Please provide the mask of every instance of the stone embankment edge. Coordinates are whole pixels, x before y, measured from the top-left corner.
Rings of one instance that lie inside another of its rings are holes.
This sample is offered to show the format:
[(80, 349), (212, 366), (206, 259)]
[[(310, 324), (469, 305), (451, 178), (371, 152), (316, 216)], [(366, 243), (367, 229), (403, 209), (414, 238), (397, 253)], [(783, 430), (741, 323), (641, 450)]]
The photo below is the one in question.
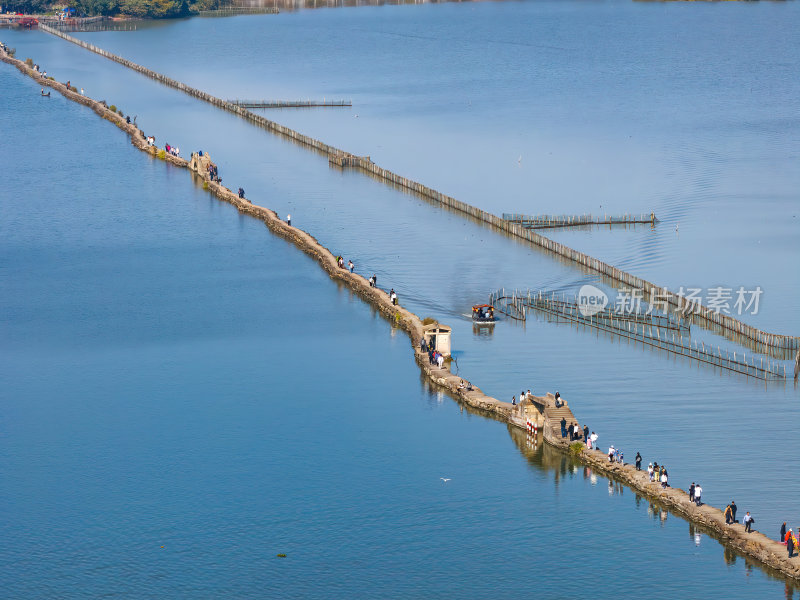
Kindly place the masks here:
[[(205, 187), (219, 199), (235, 206), (240, 212), (262, 220), (273, 233), (286, 239), (317, 261), (331, 278), (342, 282), (381, 313), (391, 323), (407, 332), (411, 340), (417, 363), (430, 381), (447, 390), (457, 399), (505, 422), (509, 419), (513, 406), (509, 403), (500, 401), (485, 394), (478, 387), (468, 392), (459, 388), (462, 379), (448, 371), (429, 364), (427, 354), (423, 354), (417, 343), (423, 337), (423, 323), (417, 315), (400, 306), (391, 304), (388, 293), (378, 288), (373, 288), (363, 276), (338, 267), (335, 256), (311, 235), (282, 221), (274, 211), (251, 203), (221, 184), (204, 179)], [(70, 100), (87, 106), (128, 134), (133, 145), (140, 150), (152, 156), (159, 156), (164, 160), (178, 167), (189, 169), (189, 161), (183, 158), (176, 157), (148, 144), (142, 131), (132, 123), (127, 123), (123, 117), (107, 108), (103, 103), (68, 89), (64, 84), (44, 77), (20, 60), (10, 57), (0, 48), (0, 60), (14, 66), (43, 86), (54, 89)]]
[[(364, 277), (338, 267), (335, 256), (308, 233), (283, 222), (274, 211), (251, 203), (220, 184), (206, 180), (205, 185), (217, 198), (233, 205), (241, 212), (262, 220), (272, 232), (288, 240), (319, 263), (332, 279), (342, 282), (381, 313), (388, 320), (408, 333), (419, 367), (430, 381), (448, 391), (455, 399), (499, 420), (518, 426), (511, 417), (515, 406), (486, 395), (476, 386), (469, 393), (460, 388), (461, 378), (446, 370), (430, 365), (416, 342), (423, 336), (422, 322), (417, 315), (401, 307), (392, 304), (387, 293), (379, 288), (372, 288)], [(800, 582), (800, 557), (789, 560), (784, 546), (758, 532), (746, 534), (742, 525), (725, 525), (722, 510), (706, 505), (698, 507), (689, 501), (687, 493), (677, 488), (663, 488), (658, 484), (650, 482), (646, 473), (635, 470), (632, 466), (609, 463), (602, 452), (584, 450), (578, 454), (572, 454), (566, 442), (544, 438), (553, 446), (572, 455), (585, 464), (602, 473), (619, 481), (691, 522), (714, 531), (722, 543), (751, 558), (788, 579)], [(135, 147), (152, 156), (158, 156), (160, 149), (149, 145), (140, 129), (99, 102), (68, 89), (64, 84), (45, 78), (21, 61), (10, 57), (0, 48), (0, 60), (14, 66), (43, 86), (54, 89), (68, 99), (91, 108), (96, 113), (127, 133)], [(164, 161), (189, 170), (189, 161), (164, 153)]]
[(724, 335), (743, 338), (767, 350), (797, 351), (800, 346), (800, 336), (767, 333), (730, 316), (716, 311), (624, 271), (521, 226), (456, 199), (376, 165), (367, 157), (359, 157), (272, 121), (239, 106), (173, 79), (58, 30), (41, 24), (40, 29), (140, 73), (163, 84), (237, 115), (274, 133), (331, 157), (349, 156), (353, 165), (381, 180), (420, 195), (511, 236), (523, 239), (554, 254), (614, 281), (649, 294), (653, 291), (661, 294), (672, 306), (708, 323)]
[(581, 452), (580, 458), (583, 463), (600, 471), (666, 508), (690, 522), (709, 529), (715, 533), (721, 543), (754, 560), (789, 580), (800, 583), (800, 557), (789, 558), (785, 545), (768, 537), (756, 529), (751, 533), (746, 532), (743, 524), (726, 525), (724, 515), (720, 509), (704, 504), (700, 506), (689, 500), (688, 493), (681, 489), (672, 487), (662, 488), (658, 482), (650, 483), (647, 471), (637, 471), (633, 465), (610, 463), (606, 455), (600, 451), (585, 450)]

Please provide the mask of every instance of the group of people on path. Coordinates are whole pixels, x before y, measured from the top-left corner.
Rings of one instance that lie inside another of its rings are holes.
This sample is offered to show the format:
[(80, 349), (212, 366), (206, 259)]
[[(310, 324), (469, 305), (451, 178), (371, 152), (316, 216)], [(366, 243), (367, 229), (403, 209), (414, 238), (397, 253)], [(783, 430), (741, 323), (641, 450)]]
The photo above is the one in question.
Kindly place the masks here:
[(702, 494), (703, 490), (699, 483), (692, 482), (689, 489), (689, 499), (694, 502), (698, 506), (702, 506)]
[(180, 152), (178, 147), (172, 146), (166, 143), (165, 147), (165, 151), (173, 156), (178, 157)]
[[(525, 399), (526, 401), (530, 395), (531, 397), (531, 391), (529, 388), (526, 393), (524, 390), (520, 392), (519, 399), (519, 403), (521, 404)], [(517, 405), (517, 403), (516, 396), (512, 396), (512, 405)]]
[(668, 473), (666, 468), (664, 465), (660, 465), (656, 462), (650, 462), (647, 469), (650, 482), (660, 483), (663, 489), (669, 486), (668, 481)]
[[(568, 438), (570, 442), (579, 441), (583, 441), (588, 449), (596, 448), (597, 435), (592, 431), (590, 436), (588, 425), (581, 428), (578, 422), (568, 423), (566, 417), (562, 417), (560, 422), (561, 430), (561, 438)], [(556, 409), (566, 406), (566, 403), (557, 390), (554, 395), (554, 405)], [(530, 389), (527, 393), (530, 394)]]
[[(649, 462), (647, 470), (649, 481), (655, 483), (660, 483), (662, 488), (669, 487), (669, 477), (666, 467), (655, 462)], [(693, 502), (698, 506), (702, 506), (702, 486), (698, 483), (692, 482), (689, 488), (689, 500)], [(737, 507), (733, 499), (724, 512), (726, 524), (734, 524), (739, 522), (736, 518)], [(612, 445), (608, 451), (608, 458), (609, 462), (623, 463), (623, 453)], [(790, 558), (793, 550), (797, 548), (797, 538), (790, 542), (784, 522), (781, 532), (781, 540), (790, 548)], [(742, 521), (747, 533), (751, 533), (755, 520), (748, 510)], [(641, 471), (642, 455), (637, 451), (635, 465), (637, 471)], [(590, 438), (596, 438), (596, 434), (592, 432)]]
[[(567, 425), (566, 424), (566, 419), (562, 417), (562, 431), (566, 428), (566, 435), (571, 442), (576, 441), (582, 441), (591, 440), (588, 426), (584, 425), (583, 430), (577, 422)], [(562, 437), (566, 437), (563, 434), (562, 432)]]
[[(790, 527), (787, 531), (786, 524), (784, 521), (781, 527), (779, 540), (787, 547), (789, 558), (793, 558), (798, 547), (798, 540)], [(797, 530), (800, 531), (800, 526)]]
[[(389, 293), (389, 299), (394, 306), (398, 305), (398, 296), (392, 287)], [(368, 280), (369, 286), (375, 288), (377, 287), (377, 275), (373, 274)], [(337, 258), (337, 264), (340, 268), (345, 269), (345, 265), (343, 257), (339, 256)], [(347, 268), (353, 274), (355, 266), (352, 260), (348, 260)]]
[[(429, 363), (433, 366), (438, 366), (438, 368), (443, 368), (444, 362), (444, 356), (433, 347), (433, 344), (428, 344), (425, 338), (423, 337), (420, 342), (420, 348), (423, 353), (427, 353), (429, 358)], [(469, 384), (469, 389), (471, 389), (471, 384)], [(462, 385), (464, 383), (462, 379)]]
[(221, 184), (222, 180), (218, 174), (218, 166), (212, 163), (208, 163), (207, 170), (210, 180), (217, 183)]
[[(725, 509), (724, 513), (726, 524), (732, 525), (739, 522), (736, 518), (737, 507), (733, 499)], [(752, 526), (755, 521), (748, 510), (743, 518), (743, 524), (747, 533), (752, 533)]]
[[(337, 258), (337, 266), (342, 269), (347, 268), (351, 273), (354, 273), (355, 264), (351, 261), (353, 260), (349, 260), (346, 268), (345, 265), (343, 257), (340, 254)], [(372, 282), (372, 278), (370, 278), (370, 286), (373, 287)]]
[(617, 448), (613, 445), (611, 445), (608, 450), (607, 454), (609, 463), (613, 463), (624, 464), (624, 455), (621, 449)]
[(736, 518), (737, 507), (733, 499), (726, 507), (724, 513), (725, 520), (726, 524), (738, 523), (738, 520)]

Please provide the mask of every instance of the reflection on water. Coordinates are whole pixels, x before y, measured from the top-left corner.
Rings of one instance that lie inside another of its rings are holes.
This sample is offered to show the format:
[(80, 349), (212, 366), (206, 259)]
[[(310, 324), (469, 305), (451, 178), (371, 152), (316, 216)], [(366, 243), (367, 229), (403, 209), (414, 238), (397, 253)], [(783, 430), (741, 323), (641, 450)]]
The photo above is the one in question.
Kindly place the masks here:
[[(524, 282), (526, 286), (573, 291), (597, 280), (526, 246), (356, 174), (329, 169), (327, 160), (270, 136), (234, 117), (162, 87), (115, 64), (46, 35), (5, 32), (20, 56), (33, 56), (60, 79), (80, 81), (90, 94), (112, 99), (127, 113), (138, 115), (143, 127), (187, 148), (210, 148), (227, 181), (243, 186), (258, 201), (284, 214), (290, 212), (300, 224), (336, 253), (353, 258), (360, 273), (378, 273), (383, 284), (395, 288), (407, 309), (453, 326), (453, 348), (458, 351), (457, 371), (494, 397), (509, 398), (523, 388), (539, 393), (558, 390), (573, 402), (577, 415), (605, 440), (642, 453), (646, 462), (655, 455), (671, 466), (670, 474), (677, 487), (702, 477), (710, 503), (721, 507), (733, 496), (757, 510), (762, 523), (780, 522), (792, 514), (800, 486), (798, 478), (785, 479), (778, 457), (784, 452), (782, 439), (773, 434), (775, 422), (796, 422), (800, 415), (795, 387), (770, 385), (723, 373), (574, 329), (531, 320), (523, 328), (502, 320), (490, 336), (474, 335), (471, 319), (462, 317), (476, 301), (484, 301), (489, 290)], [(244, 74), (228, 64), (209, 80), (205, 63), (194, 68), (196, 57), (159, 52), (164, 34), (204, 38), (212, 47), (261, 32), (272, 17), (258, 21), (237, 18), (242, 30), (221, 24), (214, 30), (195, 20), (149, 30), (129, 44), (121, 34), (86, 35), (94, 42), (194, 84), (223, 96), (243, 82), (260, 81), (256, 73), (265, 66), (257, 60)], [(278, 39), (292, 31), (303, 40), (315, 26), (331, 36), (365, 18), (373, 26), (403, 28), (408, 14), (419, 14), (416, 8), (387, 21), (394, 8), (377, 11), (353, 11), (346, 24), (338, 18), (349, 11), (317, 11), (290, 16), (286, 30), (270, 30)], [(731, 455), (718, 451), (734, 439), (748, 439), (757, 434), (761, 442), (750, 449), (749, 460), (730, 468)], [(213, 200), (192, 206), (192, 214), (208, 209), (224, 226), (224, 210)], [(451, 27), (450, 20), (435, 12), (417, 27)], [(335, 63), (330, 75), (355, 85), (363, 76), (343, 73), (343, 66)], [(566, 69), (569, 61), (564, 53), (554, 53), (552, 69)], [(275, 81), (297, 81), (297, 72), (280, 73)], [(497, 193), (472, 199), (480, 206), (496, 200)], [(401, 174), (431, 172), (427, 162)], [(349, 116), (351, 128), (359, 128), (365, 114), (359, 109), (359, 120)], [(471, 12), (449, 15), (473, 21), (481, 16)], [(277, 54), (290, 65), (295, 59), (277, 47)], [(40, 101), (31, 81), (29, 102)], [(384, 100), (391, 104), (402, 90), (394, 90)], [(526, 10), (554, 5), (521, 3)], [(308, 63), (328, 62), (324, 52)], [(316, 45), (311, 39), (301, 52), (310, 52)], [(385, 41), (376, 41), (376, 52), (383, 53)], [(407, 138), (390, 136), (391, 146)], [(224, 60), (225, 51), (207, 59)], [(614, 155), (611, 151), (598, 154), (599, 159)], [(81, 133), (71, 131), (64, 135), (74, 138)], [(431, 116), (417, 115), (422, 124)], [(497, 127), (506, 128), (508, 116)], [(61, 105), (54, 97), (51, 109)], [(339, 119), (327, 112), (324, 119)], [(505, 184), (497, 182), (499, 195)]]
[[(607, 480), (607, 496), (622, 499), (630, 495), (634, 496), (634, 506), (639, 510), (644, 503), (648, 518), (661, 529), (665, 528), (670, 521), (669, 517), (672, 513), (676, 521), (685, 522), (680, 515), (675, 515), (655, 500), (646, 498), (628, 488), (620, 482), (603, 474), (596, 474), (590, 466), (585, 465), (567, 453), (557, 450), (518, 428), (508, 425), (508, 432), (518, 450), (532, 467), (549, 475), (557, 488), (562, 481), (582, 478), (593, 486), (597, 483), (598, 477)], [(782, 579), (782, 577), (767, 567), (762, 567), (746, 557), (739, 555), (734, 549), (723, 544), (715, 531), (697, 526), (691, 522), (687, 522), (690, 542), (696, 548), (700, 548), (703, 533), (722, 545), (722, 559), (728, 567), (734, 567), (739, 559), (744, 561), (746, 576), (751, 576), (754, 566), (766, 573)], [(793, 594), (794, 587), (790, 584), (786, 584), (787, 594)]]
[(481, 324), (473, 323), (472, 329), (474, 335), (484, 337), (489, 337), (493, 336), (495, 324), (490, 325), (486, 324)]
[[(369, 589), (373, 597), (465, 597), (483, 599), (531, 596), (530, 578), (521, 574), (518, 558), (545, 547), (557, 560), (537, 574), (537, 593), (544, 597), (563, 596), (564, 581), (591, 584), (597, 600), (614, 600), (639, 587), (655, 600), (685, 596), (687, 584), (698, 597), (744, 599), (779, 595), (784, 586), (757, 569), (744, 588), (742, 572), (725, 568), (718, 547), (686, 550), (685, 529), (672, 518), (658, 528), (631, 500), (631, 492), (608, 496), (602, 478), (548, 448), (509, 436), (501, 424), (458, 406), (419, 382), (407, 339), (342, 286), (333, 286), (315, 262), (228, 205), (218, 203), (180, 173), (144, 156), (89, 111), (54, 97), (44, 105), (35, 84), (1, 68), (0, 83), (9, 110), (0, 111), (0, 128), (13, 152), (6, 157), (0, 247), (6, 262), (0, 294), (4, 332), (0, 339), (0, 414), (3, 424), (3, 507), (0, 528), (14, 544), (0, 544), (0, 575), (7, 597), (181, 597), (190, 588), (197, 597), (358, 597)], [(515, 371), (508, 397), (521, 389), (520, 380), (541, 382), (566, 345), (571, 354), (581, 346), (552, 338), (538, 326), (528, 328), (552, 360), (530, 360), (502, 327), (490, 338), (474, 337), (467, 319), (456, 333), (473, 357), (490, 362), (494, 353), (476, 344), (501, 342), (509, 351), (500, 357)], [(646, 569), (609, 570), (608, 555), (627, 565), (640, 562), (643, 547), (656, 564), (668, 564), (684, 577), (653, 582)], [(49, 165), (35, 177), (28, 176), (31, 164)], [(38, 212), (18, 199), (38, 198)], [(536, 374), (519, 368), (538, 364)]]

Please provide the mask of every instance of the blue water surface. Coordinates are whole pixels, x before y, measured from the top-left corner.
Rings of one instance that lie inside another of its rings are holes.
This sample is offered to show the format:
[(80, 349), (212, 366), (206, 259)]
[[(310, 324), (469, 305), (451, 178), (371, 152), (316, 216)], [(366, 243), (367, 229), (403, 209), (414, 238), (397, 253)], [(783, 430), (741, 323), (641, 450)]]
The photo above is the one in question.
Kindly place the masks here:
[[(0, 379), (0, 506), (0, 585), (8, 598), (165, 597), (495, 597), (502, 596), (572, 597), (564, 582), (604, 599), (628, 594), (670, 599), (690, 589), (699, 596), (778, 597), (786, 586), (676, 519), (546, 448), (532, 449), (504, 424), (462, 411), (454, 401), (426, 387), (411, 357), (408, 339), (324, 274), (313, 260), (202, 190), (188, 173), (138, 152), (113, 126), (56, 95), (42, 100), (34, 83), (5, 67), (0, 73), (6, 104), (0, 118), (6, 168), (0, 241)], [(664, 574), (654, 586), (653, 568)]]

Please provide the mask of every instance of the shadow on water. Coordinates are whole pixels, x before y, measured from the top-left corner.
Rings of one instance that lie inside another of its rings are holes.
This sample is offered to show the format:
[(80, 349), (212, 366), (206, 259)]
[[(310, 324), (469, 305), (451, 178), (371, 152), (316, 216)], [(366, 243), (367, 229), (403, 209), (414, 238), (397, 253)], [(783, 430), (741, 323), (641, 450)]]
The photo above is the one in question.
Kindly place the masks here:
[[(607, 480), (609, 496), (618, 496), (633, 495), (635, 507), (640, 508), (643, 502), (646, 506), (648, 516), (664, 526), (670, 516), (684, 520), (683, 516), (625, 486), (622, 482), (607, 474), (595, 471), (572, 456), (538, 440), (521, 429), (507, 424), (510, 437), (520, 452), (527, 460), (528, 464), (539, 471), (551, 474), (556, 488), (562, 480), (581, 477), (595, 484), (602, 479)], [(753, 568), (757, 568), (773, 579), (785, 581), (785, 577), (779, 572), (737, 552), (726, 544), (724, 539), (712, 529), (687, 522), (691, 539), (699, 547), (703, 535), (718, 542), (723, 550), (723, 559), (728, 566), (734, 566), (738, 560), (744, 560), (746, 572), (751, 573)], [(792, 599), (796, 590), (800, 595), (800, 588), (796, 588), (792, 583), (786, 582), (786, 599)]]

